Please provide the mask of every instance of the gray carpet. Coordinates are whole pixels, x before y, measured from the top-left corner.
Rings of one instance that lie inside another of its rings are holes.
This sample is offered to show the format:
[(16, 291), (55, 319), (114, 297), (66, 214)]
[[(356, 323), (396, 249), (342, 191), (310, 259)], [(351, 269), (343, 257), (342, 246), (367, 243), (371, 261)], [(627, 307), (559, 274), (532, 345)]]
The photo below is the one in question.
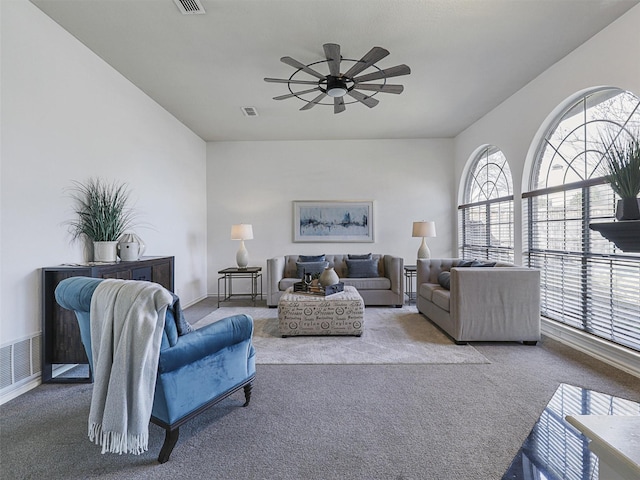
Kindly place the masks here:
[(384, 307), (370, 307), (365, 309), (364, 331), (361, 337), (349, 336), (303, 336), (282, 338), (278, 331), (278, 310), (261, 307), (222, 307), (193, 325), (198, 328), (234, 314), (243, 313), (251, 315), (254, 320), (254, 343), (256, 350), (256, 363), (261, 364), (453, 364), (463, 363), (468, 364), (489, 363), (487, 359), (470, 345), (458, 346), (414, 308), (406, 306), (400, 309)]
[(150, 425), (150, 450), (141, 456), (103, 454), (86, 437), (91, 385), (43, 385), (0, 407), (0, 479), (116, 479), (305, 480), (458, 480), (499, 480), (559, 384), (569, 383), (640, 402), (640, 380), (546, 338), (535, 348), (512, 343), (478, 343), (473, 346), (491, 362), (482, 364), (409, 365), (259, 365), (251, 405), (242, 409), (243, 396), (238, 393), (182, 427), (179, 441), (169, 462), (160, 466), (155, 460), (165, 435), (159, 427)]

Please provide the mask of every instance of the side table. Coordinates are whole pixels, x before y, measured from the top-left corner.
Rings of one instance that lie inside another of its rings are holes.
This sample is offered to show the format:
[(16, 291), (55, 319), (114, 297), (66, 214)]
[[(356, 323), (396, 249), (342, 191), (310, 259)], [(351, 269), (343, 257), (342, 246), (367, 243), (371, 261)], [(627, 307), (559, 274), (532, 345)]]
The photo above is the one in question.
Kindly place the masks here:
[(408, 299), (408, 304), (410, 305), (412, 301), (415, 301), (416, 292), (414, 292), (413, 287), (413, 280), (417, 275), (417, 265), (404, 265), (405, 289)]
[[(222, 275), (218, 278), (218, 308), (222, 302), (229, 301), (234, 297), (250, 297), (255, 307), (258, 294), (262, 301), (262, 280), (261, 267), (248, 267), (244, 268), (232, 267), (218, 271), (218, 275)], [(233, 293), (233, 281), (237, 279), (250, 279), (251, 289), (251, 293)], [(221, 289), (221, 281), (222, 281), (225, 287)], [(259, 281), (259, 289), (258, 286), (258, 279)]]

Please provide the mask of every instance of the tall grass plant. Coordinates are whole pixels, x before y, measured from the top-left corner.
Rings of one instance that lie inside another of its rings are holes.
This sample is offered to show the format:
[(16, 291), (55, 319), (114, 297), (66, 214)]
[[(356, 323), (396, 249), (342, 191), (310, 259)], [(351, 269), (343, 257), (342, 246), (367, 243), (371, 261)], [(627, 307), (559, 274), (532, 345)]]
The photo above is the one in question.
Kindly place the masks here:
[(74, 210), (77, 217), (69, 222), (71, 233), (74, 239), (86, 238), (95, 242), (107, 242), (116, 241), (129, 228), (133, 225), (134, 216), (129, 204), (129, 192), (127, 184), (109, 183), (99, 178), (91, 178), (85, 183), (74, 181), (69, 193), (74, 202)]

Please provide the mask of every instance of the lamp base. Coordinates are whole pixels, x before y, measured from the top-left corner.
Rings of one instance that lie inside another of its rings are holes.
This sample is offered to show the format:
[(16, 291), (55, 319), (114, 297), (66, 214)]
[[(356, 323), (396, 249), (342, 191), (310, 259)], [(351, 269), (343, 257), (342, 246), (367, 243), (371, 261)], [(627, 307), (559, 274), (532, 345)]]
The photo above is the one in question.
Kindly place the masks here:
[(236, 261), (238, 268), (243, 269), (247, 267), (249, 261), (249, 257), (247, 249), (245, 247), (244, 242), (245, 241), (241, 240), (240, 246), (238, 251), (236, 255)]
[(431, 253), (429, 248), (426, 243), (425, 238), (426, 237), (422, 237), (422, 242), (417, 253), (417, 257), (418, 259), (427, 258), (425, 259), (431, 258)]

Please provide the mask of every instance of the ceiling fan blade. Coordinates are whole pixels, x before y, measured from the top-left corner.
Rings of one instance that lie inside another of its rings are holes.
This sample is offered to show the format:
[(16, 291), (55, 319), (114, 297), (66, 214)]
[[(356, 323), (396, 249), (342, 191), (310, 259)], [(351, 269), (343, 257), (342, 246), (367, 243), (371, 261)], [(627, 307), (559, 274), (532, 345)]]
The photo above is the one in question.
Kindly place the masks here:
[(337, 114), (342, 112), (346, 110), (343, 97), (335, 97), (334, 100), (334, 114)]
[(316, 85), (319, 83), (316, 81), (295, 80), (293, 79), (289, 80), (287, 79), (265, 78), (264, 77), (264, 81), (272, 83), (284, 83), (297, 84), (312, 85)]
[(295, 68), (300, 69), (307, 73), (320, 79), (325, 79), (327, 75), (323, 75), (315, 70), (300, 62), (290, 57), (286, 56), (281, 58), (282, 62)]
[(364, 70), (388, 55), (389, 55), (389, 51), (383, 48), (379, 47), (374, 47), (366, 54), (343, 75), (347, 77), (351, 78)]
[(371, 108), (375, 107), (379, 102), (379, 101), (374, 98), (370, 97), (355, 90), (352, 90), (347, 93), (353, 98)]
[(380, 79), (384, 78), (388, 78), (398, 76), (407, 75), (411, 73), (410, 68), (406, 65), (402, 64), (397, 66), (386, 69), (359, 77), (353, 79), (354, 82), (357, 83)]
[(310, 109), (320, 102), (323, 98), (327, 96), (323, 91), (322, 93), (302, 107), (300, 110), (308, 110)]
[(325, 55), (328, 61), (329, 70), (332, 76), (339, 76), (340, 72), (340, 66), (341, 58), (340, 49), (340, 45), (331, 43), (323, 44)]
[(398, 94), (402, 93), (404, 88), (402, 85), (380, 84), (362, 84), (358, 83), (354, 85), (354, 89), (373, 91), (385, 93), (389, 93)]
[(317, 87), (315, 88), (306, 90), (289, 94), (273, 97), (274, 100), (282, 100), (309, 93), (312, 92), (320, 90), (320, 89), (321, 88)]

